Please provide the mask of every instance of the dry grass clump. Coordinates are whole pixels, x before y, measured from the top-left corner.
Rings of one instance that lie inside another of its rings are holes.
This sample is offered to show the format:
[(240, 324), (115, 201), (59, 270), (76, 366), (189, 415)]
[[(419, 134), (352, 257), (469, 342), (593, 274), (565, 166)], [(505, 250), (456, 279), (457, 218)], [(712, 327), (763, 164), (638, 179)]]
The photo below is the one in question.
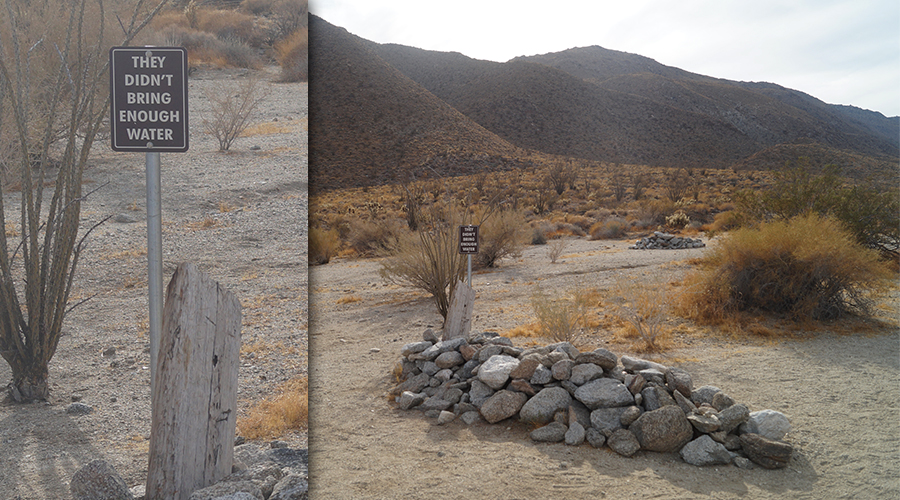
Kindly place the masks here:
[(741, 229), (731, 233), (702, 261), (700, 270), (688, 278), (688, 290), (678, 306), (683, 315), (707, 323), (726, 322), (740, 311), (759, 310), (784, 314), (795, 320), (830, 320), (849, 314), (870, 315), (873, 303), (870, 292), (881, 288), (888, 273), (876, 252), (864, 248), (855, 241), (852, 235), (833, 219), (813, 214), (787, 220), (765, 223), (754, 229)]
[(537, 327), (541, 335), (559, 341), (567, 341), (573, 343), (583, 334), (587, 326), (586, 320), (591, 310), (596, 304), (597, 298), (594, 292), (581, 287), (570, 290), (567, 294), (553, 298), (545, 293), (539, 285), (532, 294), (531, 303), (536, 320)]
[(284, 39), (275, 44), (276, 59), (281, 67), (281, 74), (280, 79), (284, 82), (296, 82), (308, 80), (308, 28), (300, 28)]
[(615, 296), (613, 307), (614, 314), (625, 324), (624, 337), (637, 340), (634, 347), (638, 352), (660, 352), (669, 346), (668, 336), (669, 332), (665, 324), (665, 320), (670, 310), (669, 292), (663, 284), (659, 282), (641, 283), (631, 277), (622, 277), (616, 281), (612, 292)]
[(331, 259), (339, 253), (341, 244), (339, 232), (336, 228), (326, 230), (316, 227), (310, 227), (308, 237), (308, 260), (310, 264), (315, 265), (327, 264)]
[(622, 238), (627, 234), (628, 225), (624, 219), (617, 217), (611, 217), (603, 221), (595, 223), (590, 229), (590, 240), (613, 239)]
[(269, 439), (280, 436), (289, 431), (306, 429), (308, 425), (308, 379), (305, 375), (293, 379), (280, 386), (278, 395), (261, 400), (249, 410), (247, 416), (238, 419), (237, 426), (241, 435), (248, 439)]

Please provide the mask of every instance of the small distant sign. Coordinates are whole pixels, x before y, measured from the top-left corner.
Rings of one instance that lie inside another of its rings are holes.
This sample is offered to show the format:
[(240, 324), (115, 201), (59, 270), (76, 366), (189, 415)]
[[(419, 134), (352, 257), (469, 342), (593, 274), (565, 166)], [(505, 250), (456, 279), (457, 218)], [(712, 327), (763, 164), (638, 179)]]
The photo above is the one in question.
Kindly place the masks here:
[(114, 151), (149, 152), (186, 152), (188, 148), (187, 56), (187, 50), (182, 47), (113, 47), (110, 51), (111, 133), (111, 146)]
[(478, 232), (479, 226), (471, 225), (459, 226), (459, 254), (478, 254)]

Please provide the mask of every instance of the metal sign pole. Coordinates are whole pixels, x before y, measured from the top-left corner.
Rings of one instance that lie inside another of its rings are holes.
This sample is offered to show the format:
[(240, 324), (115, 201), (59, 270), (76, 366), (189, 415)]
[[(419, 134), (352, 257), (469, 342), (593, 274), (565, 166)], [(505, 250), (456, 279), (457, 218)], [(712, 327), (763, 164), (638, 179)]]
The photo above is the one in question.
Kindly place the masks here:
[(469, 287), (472, 287), (472, 254), (468, 254), (468, 283)]
[(162, 287), (162, 255), (160, 177), (160, 152), (146, 152), (147, 222), (147, 248), (148, 270), (149, 308), (150, 371), (151, 383), (151, 395), (155, 389), (157, 361), (162, 323), (163, 296)]

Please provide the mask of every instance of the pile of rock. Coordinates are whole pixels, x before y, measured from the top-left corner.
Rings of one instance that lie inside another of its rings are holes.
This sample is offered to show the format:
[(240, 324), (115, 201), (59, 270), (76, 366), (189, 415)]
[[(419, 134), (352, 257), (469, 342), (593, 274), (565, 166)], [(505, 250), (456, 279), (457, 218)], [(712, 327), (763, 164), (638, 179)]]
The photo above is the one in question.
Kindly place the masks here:
[(418, 409), (442, 425), (458, 419), (470, 426), (483, 420), (493, 424), (511, 417), (538, 426), (530, 435), (533, 440), (580, 445), (585, 441), (597, 448), (607, 446), (621, 455), (630, 456), (639, 451), (678, 452), (685, 461), (694, 465), (733, 464), (749, 468), (751, 461), (767, 468), (785, 468), (792, 454), (792, 445), (781, 440), (791, 427), (786, 416), (771, 410), (751, 412), (747, 406), (736, 402), (717, 387), (707, 385), (694, 390), (690, 374), (683, 370), (624, 355), (620, 360), (605, 348), (583, 353), (567, 342), (526, 349), (514, 346), (509, 339), (490, 332), (479, 333), (469, 337), (440, 341), (429, 328), (421, 341), (403, 345), (398, 368), (401, 382), (391, 391), (402, 410)]
[(657, 231), (652, 236), (644, 237), (637, 241), (629, 249), (680, 249), (701, 248), (706, 246), (700, 239), (693, 239), (686, 237), (681, 237), (668, 233)]

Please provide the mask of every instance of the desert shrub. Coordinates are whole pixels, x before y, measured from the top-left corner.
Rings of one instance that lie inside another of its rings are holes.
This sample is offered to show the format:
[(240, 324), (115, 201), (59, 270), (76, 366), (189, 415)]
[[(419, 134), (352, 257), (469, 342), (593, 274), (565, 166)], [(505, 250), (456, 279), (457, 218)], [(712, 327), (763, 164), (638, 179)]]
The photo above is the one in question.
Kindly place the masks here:
[(679, 210), (674, 213), (670, 215), (665, 218), (666, 226), (675, 229), (682, 229), (688, 225), (691, 222), (690, 217), (683, 211)]
[(762, 192), (746, 190), (735, 193), (735, 202), (745, 221), (787, 220), (799, 216), (814, 213), (833, 217), (840, 221), (860, 244), (896, 258), (900, 247), (900, 192), (896, 188), (883, 190), (861, 185), (851, 186), (845, 185), (836, 166), (827, 166), (818, 174), (812, 173), (808, 159), (802, 158), (793, 164), (788, 163), (776, 176), (774, 186)]
[(864, 248), (834, 219), (812, 214), (763, 224), (756, 228), (743, 228), (732, 232), (704, 258), (699, 271), (688, 278), (689, 290), (679, 306), (683, 315), (706, 322), (722, 322), (739, 312), (756, 309), (785, 314), (794, 319), (834, 319), (846, 314), (869, 314), (872, 303), (868, 292), (881, 286), (886, 272), (874, 251)]
[(243, 0), (240, 4), (240, 9), (244, 11), (257, 16), (271, 13), (273, 9), (273, 5), (280, 0)]
[(562, 238), (557, 238), (550, 241), (548, 247), (549, 245), (548, 255), (550, 259), (551, 263), (556, 263), (559, 258), (562, 254), (568, 242)]
[(515, 257), (521, 254), (527, 238), (527, 228), (520, 214), (512, 210), (501, 210), (488, 215), (479, 228), (479, 252), (474, 255), (474, 259), (479, 267), (494, 267), (499, 259), (506, 257)]
[(306, 81), (308, 77), (308, 28), (300, 28), (284, 39), (276, 43), (275, 48), (277, 60), (281, 68), (281, 81), (290, 82)]
[(253, 115), (265, 97), (264, 93), (258, 80), (254, 78), (248, 78), (238, 85), (222, 82), (212, 86), (206, 95), (211, 104), (211, 116), (204, 117), (203, 120), (206, 132), (217, 138), (220, 151), (227, 151), (235, 140), (248, 126)]
[(692, 190), (693, 182), (689, 173), (684, 169), (678, 169), (668, 173), (665, 180), (664, 190), (668, 199), (674, 203), (686, 197)]
[(427, 224), (423, 223), (415, 233), (408, 233), (397, 239), (391, 250), (391, 256), (382, 261), (381, 276), (387, 281), (418, 288), (430, 294), (441, 316), (446, 320), (453, 294), (456, 282), (462, 279), (466, 269), (466, 257), (458, 252), (458, 226), (474, 223), (479, 224), (470, 212), (462, 210), (458, 202), (436, 203), (430, 207)]
[(639, 207), (635, 212), (635, 216), (638, 220), (647, 221), (652, 225), (661, 225), (665, 223), (665, 218), (674, 212), (674, 203), (668, 200), (645, 199), (640, 202)]
[(538, 226), (533, 228), (532, 233), (531, 241), (531, 245), (543, 245), (547, 243), (546, 231), (542, 227)]
[(625, 236), (627, 231), (627, 224), (624, 219), (617, 217), (611, 217), (603, 221), (595, 223), (590, 229), (590, 240), (610, 239), (621, 238)]
[(148, 38), (147, 43), (152, 45), (183, 46), (188, 52), (190, 66), (206, 63), (222, 67), (257, 68), (261, 66), (259, 57), (253, 49), (240, 40), (233, 38), (223, 40), (212, 34), (196, 30), (181, 24), (170, 24), (161, 29)]
[(333, 256), (337, 255), (340, 248), (341, 242), (338, 228), (326, 230), (316, 227), (310, 227), (308, 237), (308, 259), (309, 263), (314, 265), (327, 264)]
[(192, 26), (202, 31), (213, 34), (220, 39), (234, 38), (250, 45), (259, 44), (258, 36), (253, 17), (243, 13), (231, 10), (207, 9), (198, 9), (196, 15), (196, 25)]
[(716, 233), (727, 231), (740, 227), (742, 225), (741, 216), (739, 213), (733, 210), (729, 210), (719, 213), (714, 216), (713, 222), (703, 227), (711, 236)]
[(553, 299), (538, 286), (532, 295), (531, 303), (538, 326), (542, 335), (557, 341), (575, 342), (584, 330), (584, 320), (592, 304), (592, 295), (583, 288), (577, 288), (564, 295), (556, 295)]
[(396, 246), (402, 234), (398, 222), (393, 219), (380, 220), (376, 219), (362, 220), (354, 218), (348, 221), (348, 232), (346, 245), (360, 255), (379, 255), (391, 252)]
[(668, 334), (664, 322), (670, 309), (669, 294), (661, 282), (642, 283), (630, 277), (620, 277), (615, 283), (611, 292), (614, 296), (610, 302), (615, 315), (629, 327), (643, 345), (637, 347), (639, 351), (660, 352), (666, 343), (660, 341)]

